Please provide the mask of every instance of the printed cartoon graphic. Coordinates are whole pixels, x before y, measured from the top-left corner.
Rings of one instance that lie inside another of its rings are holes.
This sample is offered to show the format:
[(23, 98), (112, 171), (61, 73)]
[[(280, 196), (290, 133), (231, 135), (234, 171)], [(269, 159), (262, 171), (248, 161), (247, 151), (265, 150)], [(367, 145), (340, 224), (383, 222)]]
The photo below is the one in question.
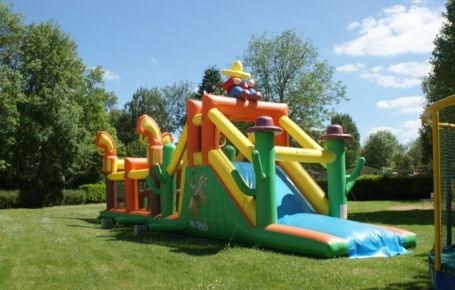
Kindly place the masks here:
[(199, 214), (200, 207), (202, 203), (207, 203), (207, 197), (204, 192), (204, 188), (207, 186), (207, 182), (208, 178), (204, 176), (200, 176), (197, 185), (194, 181), (194, 177), (192, 180), (191, 184), (192, 194), (189, 206), (192, 210), (192, 216), (198, 216)]

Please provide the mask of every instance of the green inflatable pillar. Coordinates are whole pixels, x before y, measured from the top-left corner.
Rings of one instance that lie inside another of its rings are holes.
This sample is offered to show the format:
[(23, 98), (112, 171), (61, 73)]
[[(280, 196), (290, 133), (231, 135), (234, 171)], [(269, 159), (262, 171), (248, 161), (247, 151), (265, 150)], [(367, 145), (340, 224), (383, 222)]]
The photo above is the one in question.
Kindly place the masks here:
[(267, 116), (261, 116), (256, 119), (255, 126), (247, 129), (247, 132), (255, 133), (255, 148), (252, 153), (252, 158), (256, 181), (256, 188), (252, 189), (247, 186), (237, 170), (232, 171), (232, 175), (241, 190), (246, 194), (256, 198), (256, 228), (264, 228), (269, 225), (277, 223), (276, 189), (275, 184), (275, 135), (280, 134), (282, 129), (273, 125), (273, 121), (271, 117)]
[(176, 148), (174, 144), (170, 143), (166, 143), (163, 148), (163, 154), (162, 169), (157, 162), (154, 166), (155, 172), (157, 177), (160, 182), (159, 189), (155, 184), (152, 179), (150, 175), (147, 178), (147, 183), (152, 192), (156, 194), (160, 195), (161, 205), (161, 216), (164, 217), (176, 213), (176, 178), (175, 174), (170, 176), (166, 172), (166, 170), (171, 161)]
[(345, 146), (345, 141), (350, 139), (353, 137), (348, 134), (344, 134), (342, 126), (332, 124), (327, 127), (327, 134), (320, 137), (320, 140), (327, 140), (327, 149), (335, 153), (336, 155), (336, 159), (327, 165), (328, 190), (329, 208), (329, 216), (347, 219), (347, 204), (346, 181)]

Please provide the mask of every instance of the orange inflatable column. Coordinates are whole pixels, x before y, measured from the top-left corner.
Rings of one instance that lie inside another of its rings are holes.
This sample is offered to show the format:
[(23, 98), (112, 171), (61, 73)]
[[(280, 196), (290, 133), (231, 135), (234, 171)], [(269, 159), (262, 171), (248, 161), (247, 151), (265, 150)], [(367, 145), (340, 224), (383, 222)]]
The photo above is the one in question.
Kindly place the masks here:
[(138, 200), (138, 195), (137, 180), (132, 179), (128, 178), (128, 174), (131, 170), (140, 169), (144, 169), (148, 168), (147, 159), (145, 158), (133, 158), (125, 157), (125, 177), (124, 181), (125, 187), (125, 198), (126, 208), (127, 212), (137, 211), (139, 209)]
[(193, 158), (193, 154), (201, 151), (201, 127), (193, 124), (192, 120), (195, 115), (201, 113), (202, 109), (202, 102), (194, 100), (187, 100), (187, 128), (188, 132), (187, 149), (187, 158), (189, 166), (196, 166)]

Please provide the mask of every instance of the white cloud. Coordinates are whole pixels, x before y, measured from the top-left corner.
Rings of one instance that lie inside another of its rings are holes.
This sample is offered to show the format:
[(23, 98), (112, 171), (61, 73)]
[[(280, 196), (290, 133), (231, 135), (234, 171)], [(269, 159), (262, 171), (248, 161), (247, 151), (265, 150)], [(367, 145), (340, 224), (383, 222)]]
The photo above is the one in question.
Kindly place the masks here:
[(410, 76), (416, 78), (420, 78), (426, 75), (430, 72), (431, 68), (431, 66), (429, 62), (405, 62), (389, 66), (388, 70), (391, 72), (396, 74)]
[(362, 63), (357, 63), (355, 64), (347, 64), (337, 67), (336, 70), (340, 72), (344, 72), (348, 73), (349, 72), (353, 72), (358, 71), (364, 68), (366, 66)]
[(425, 99), (423, 96), (409, 96), (405, 97), (401, 97), (390, 100), (381, 100), (376, 103), (376, 107), (382, 109), (388, 109), (397, 110), (401, 113), (409, 114), (412, 113), (420, 113), (422, 112)]
[(412, 4), (418, 4), (416, 5), (425, 4), (429, 2), (430, 1), (426, 0), (414, 0), (410, 2), (414, 3)]
[(106, 69), (103, 69), (104, 75), (103, 73), (103, 77), (104, 81), (107, 81), (120, 80), (120, 76), (117, 74), (113, 72)]
[(428, 74), (431, 68), (430, 64), (427, 62), (405, 62), (391, 65), (385, 69), (380, 66), (374, 67), (371, 69), (364, 72), (360, 76), (361, 78), (373, 81), (378, 85), (382, 87), (395, 88), (408, 88), (420, 85), (424, 76)]
[(434, 46), (433, 41), (443, 22), (440, 9), (431, 10), (430, 8), (414, 5), (408, 8), (402, 5), (397, 5), (384, 9), (378, 18), (368, 17), (362, 20), (361, 23), (356, 21), (349, 24), (346, 29), (353, 30), (358, 29), (358, 37), (350, 41), (334, 45), (334, 51), (338, 54), (345, 54), (353, 56), (363, 56), (367, 55), (388, 57), (408, 53), (427, 53), (432, 51)]
[(395, 76), (391, 75), (383, 75), (379, 73), (363, 73), (365, 74), (361, 74), (361, 78), (369, 80), (376, 82), (376, 84), (382, 87), (393, 88), (408, 88), (420, 85), (421, 81), (421, 79), (415, 78), (399, 78)]
[(351, 22), (346, 28), (349, 30), (353, 30), (362, 26), (361, 25), (359, 22), (355, 21), (356, 22)]
[(387, 130), (391, 132), (391, 133), (395, 135), (400, 143), (405, 144), (410, 142), (414, 140), (418, 137), (418, 131), (420, 126), (420, 122), (419, 118), (414, 120), (408, 120), (403, 122), (400, 127), (397, 128), (385, 126), (374, 127), (370, 129), (368, 134), (377, 133), (375, 132)]

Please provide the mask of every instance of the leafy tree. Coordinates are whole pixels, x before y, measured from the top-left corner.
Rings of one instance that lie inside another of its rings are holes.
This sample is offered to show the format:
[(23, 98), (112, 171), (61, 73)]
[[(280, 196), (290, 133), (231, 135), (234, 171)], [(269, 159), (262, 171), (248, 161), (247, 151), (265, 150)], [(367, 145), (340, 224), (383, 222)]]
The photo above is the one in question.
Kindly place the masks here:
[(126, 145), (126, 153), (136, 156), (143, 156), (143, 151), (136, 142), (137, 138), (135, 131), (137, 120), (143, 113), (153, 117), (160, 127), (162, 132), (167, 132), (180, 133), (186, 121), (186, 101), (191, 94), (192, 83), (188, 82), (180, 82), (165, 87), (161, 89), (154, 87), (152, 89), (140, 88), (134, 93), (131, 101), (126, 103), (122, 111), (114, 110), (111, 119), (114, 123), (120, 140)]
[(119, 139), (126, 145), (137, 139), (135, 132), (137, 120), (142, 114), (147, 114), (155, 119), (162, 130), (168, 130), (170, 125), (170, 121), (168, 113), (166, 110), (166, 105), (161, 95), (161, 93), (158, 87), (154, 87), (150, 89), (140, 87), (133, 95), (131, 101), (126, 103), (123, 110), (120, 115), (117, 117), (115, 125)]
[(406, 153), (407, 156), (409, 157), (412, 171), (414, 171), (424, 166), (422, 163), (422, 150), (423, 152), (422, 143), (419, 137), (413, 142), (411, 143)]
[(407, 153), (408, 147), (401, 144), (400, 143), (397, 149), (398, 149), (393, 159), (393, 170), (398, 172), (402, 174), (407, 174), (413, 172), (412, 161), (410, 157)]
[(367, 165), (380, 169), (389, 169), (393, 168), (396, 155), (400, 153), (400, 146), (395, 136), (389, 131), (379, 131), (369, 135), (365, 143), (362, 154), (365, 157)]
[(0, 134), (0, 141), (3, 147), (0, 151), (0, 162), (5, 170), (0, 171), (0, 182), (2, 187), (15, 187), (21, 189), (22, 204), (29, 206), (39, 206), (58, 202), (63, 188), (80, 176), (86, 174), (94, 167), (90, 159), (94, 153), (93, 135), (97, 128), (109, 129), (106, 108), (116, 101), (113, 95), (106, 93), (102, 87), (100, 69), (88, 70), (77, 56), (75, 43), (52, 22), (25, 25), (21, 17), (11, 12), (10, 8), (0, 2), (0, 79), (1, 117), (5, 122)]
[(23, 16), (11, 13), (9, 7), (0, 2), (0, 125), (0, 174), (6, 174), (11, 168), (11, 164), (14, 153), (15, 140), (12, 136), (18, 129), (20, 116), (16, 105), (24, 101), (24, 96), (21, 90), (22, 84), (22, 77), (17, 71), (17, 66), (19, 62), (20, 50), (20, 46), (24, 31)]
[[(445, 21), (439, 33), (434, 42), (435, 45), (430, 62), (432, 66), (432, 70), (428, 76), (424, 81), (422, 86), (427, 102), (427, 106), (431, 105), (435, 102), (451, 95), (455, 93), (455, 0), (448, 0), (446, 4), (446, 10), (443, 14)], [(426, 124), (422, 124), (420, 131), (421, 141), (423, 149), (423, 162), (426, 163), (431, 159), (432, 154), (431, 127)], [(455, 108), (450, 109), (439, 116), (443, 121), (455, 123)]]
[(304, 127), (309, 131), (315, 128), (321, 128), (324, 120), (328, 119), (331, 112), (329, 106), (346, 99), (345, 94), (345, 87), (339, 82), (333, 80), (334, 69), (325, 62), (317, 59), (318, 54), (316, 50), (309, 42), (305, 41), (293, 30), (287, 30), (278, 35), (271, 35), (253, 36), (244, 55), (244, 64), (256, 79), (256, 89), (262, 93), (264, 100), (271, 101), (284, 102), (289, 105), (289, 115), (299, 126)]
[(357, 158), (360, 152), (360, 135), (358, 131), (357, 127), (354, 121), (350, 115), (346, 114), (337, 113), (331, 117), (331, 124), (338, 124), (342, 126), (345, 133), (352, 135), (352, 139), (346, 143), (346, 166), (351, 167), (355, 166)]
[(94, 135), (97, 131), (102, 130), (109, 131), (116, 141), (117, 147), (121, 153), (122, 144), (117, 139), (115, 128), (110, 125), (110, 117), (109, 113), (117, 102), (117, 97), (111, 92), (106, 92), (103, 86), (103, 70), (100, 66), (94, 69), (85, 69), (84, 73), (85, 85), (80, 95), (76, 99), (78, 106), (82, 108), (81, 118), (79, 120), (79, 126), (81, 129), (79, 139), (79, 155), (83, 158), (77, 163), (79, 167), (74, 175), (67, 178), (67, 185), (74, 187), (83, 184), (96, 182), (102, 178), (100, 167), (100, 158), (93, 144)]
[(169, 122), (166, 131), (171, 132), (178, 133), (182, 132), (184, 126), (186, 121), (186, 100), (190, 97), (192, 88), (193, 85), (189, 82), (185, 82), (175, 83), (169, 86), (164, 87), (161, 91), (161, 94), (165, 104), (166, 111), (168, 115)]
[(219, 69), (215, 66), (211, 66), (204, 71), (204, 75), (201, 83), (199, 86), (197, 94), (197, 95), (194, 96), (198, 99), (201, 99), (205, 91), (206, 92), (212, 94), (221, 95), (222, 91), (221, 86), (223, 82), (222, 79)]

